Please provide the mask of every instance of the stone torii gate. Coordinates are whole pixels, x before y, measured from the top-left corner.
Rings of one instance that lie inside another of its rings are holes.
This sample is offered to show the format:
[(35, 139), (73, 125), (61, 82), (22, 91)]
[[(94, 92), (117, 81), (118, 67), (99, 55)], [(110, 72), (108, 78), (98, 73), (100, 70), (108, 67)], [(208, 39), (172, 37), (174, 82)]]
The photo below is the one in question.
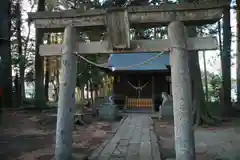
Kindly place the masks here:
[[(190, 50), (214, 50), (218, 48), (217, 38), (211, 37), (188, 38), (185, 25), (201, 25), (213, 23), (217, 21), (221, 18), (224, 7), (229, 5), (228, 1), (223, 3), (218, 2), (214, 2), (195, 4), (186, 3), (182, 4), (165, 4), (158, 6), (131, 7), (118, 9), (100, 10), (92, 10), (82, 13), (76, 10), (56, 12), (45, 12), (29, 13), (29, 19), (35, 23), (35, 27), (47, 32), (64, 30), (64, 43), (60, 44), (40, 45), (40, 56), (62, 56), (61, 61), (61, 78), (57, 120), (56, 143), (55, 155), (57, 160), (66, 160), (71, 157), (72, 139), (73, 116), (75, 105), (76, 64), (75, 51), (79, 54), (113, 54), (121, 52), (139, 52), (144, 53), (164, 51), (170, 51), (171, 61), (171, 73), (174, 111), (175, 139), (176, 160), (191, 160), (195, 159), (191, 109), (192, 105), (191, 100), (191, 93), (187, 52)], [(130, 27), (143, 27), (148, 28), (169, 24), (168, 31), (169, 39), (165, 40), (130, 40)], [(76, 28), (83, 30), (87, 29), (93, 30), (101, 28), (107, 29), (108, 41), (94, 42), (89, 43), (81, 42), (76, 42)]]

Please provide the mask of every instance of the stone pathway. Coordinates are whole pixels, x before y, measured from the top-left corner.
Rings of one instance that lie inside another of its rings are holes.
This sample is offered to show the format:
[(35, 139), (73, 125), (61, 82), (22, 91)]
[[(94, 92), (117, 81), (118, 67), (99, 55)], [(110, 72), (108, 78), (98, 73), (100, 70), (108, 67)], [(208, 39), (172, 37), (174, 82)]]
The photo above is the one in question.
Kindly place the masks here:
[(128, 114), (128, 116), (123, 122), (115, 134), (110, 140), (105, 142), (105, 144), (96, 151), (89, 159), (96, 160), (160, 160), (160, 154), (156, 136), (153, 130), (153, 123), (151, 117), (147, 114)]

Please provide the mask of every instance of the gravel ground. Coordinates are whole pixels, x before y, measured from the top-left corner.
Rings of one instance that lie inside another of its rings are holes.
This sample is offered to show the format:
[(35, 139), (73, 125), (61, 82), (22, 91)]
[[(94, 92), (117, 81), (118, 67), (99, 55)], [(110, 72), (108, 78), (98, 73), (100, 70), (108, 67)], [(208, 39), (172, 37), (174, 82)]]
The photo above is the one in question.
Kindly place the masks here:
[[(197, 160), (240, 160), (240, 125), (239, 120), (235, 119), (230, 122), (225, 123), (218, 127), (200, 127), (195, 130), (195, 142), (196, 154)], [(160, 141), (161, 151), (164, 159), (169, 158), (175, 157), (174, 144), (174, 133), (173, 122), (168, 120), (169, 121), (161, 121), (154, 119), (154, 125), (156, 133)]]

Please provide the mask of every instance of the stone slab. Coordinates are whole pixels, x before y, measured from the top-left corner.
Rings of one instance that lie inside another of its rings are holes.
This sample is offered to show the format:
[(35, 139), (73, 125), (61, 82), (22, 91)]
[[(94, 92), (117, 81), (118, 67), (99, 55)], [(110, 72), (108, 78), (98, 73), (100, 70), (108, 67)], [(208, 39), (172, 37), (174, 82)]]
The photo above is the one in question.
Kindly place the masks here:
[(116, 133), (108, 143), (106, 143), (104, 148), (99, 154), (97, 158), (99, 160), (161, 160), (158, 143), (157, 140), (155, 133), (153, 132), (152, 123), (150, 116), (151, 115), (145, 114), (128, 114), (128, 116), (123, 122), (119, 128)]

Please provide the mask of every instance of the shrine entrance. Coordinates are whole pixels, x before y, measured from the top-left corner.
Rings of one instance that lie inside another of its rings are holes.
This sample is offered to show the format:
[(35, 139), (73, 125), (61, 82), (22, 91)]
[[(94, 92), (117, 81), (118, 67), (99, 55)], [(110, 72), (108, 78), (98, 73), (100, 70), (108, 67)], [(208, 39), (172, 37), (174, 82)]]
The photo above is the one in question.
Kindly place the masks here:
[(152, 77), (149, 75), (129, 75), (128, 78), (127, 82), (130, 88), (129, 87), (129, 92), (127, 96), (127, 108), (138, 108), (147, 109), (151, 109), (153, 108), (152, 85)]
[[(167, 76), (170, 76), (170, 58), (168, 52), (163, 52), (159, 53), (154, 53), (140, 54), (136, 53), (124, 54), (112, 54), (108, 61), (110, 65), (114, 68), (114, 71), (107, 72), (114, 77), (113, 92), (113, 96), (115, 100), (115, 104), (121, 109), (150, 109), (153, 111), (157, 111), (158, 106), (161, 104), (161, 92), (165, 92), (170, 93), (169, 88), (169, 83), (166, 79)], [(149, 63), (144, 63), (149, 61)]]

